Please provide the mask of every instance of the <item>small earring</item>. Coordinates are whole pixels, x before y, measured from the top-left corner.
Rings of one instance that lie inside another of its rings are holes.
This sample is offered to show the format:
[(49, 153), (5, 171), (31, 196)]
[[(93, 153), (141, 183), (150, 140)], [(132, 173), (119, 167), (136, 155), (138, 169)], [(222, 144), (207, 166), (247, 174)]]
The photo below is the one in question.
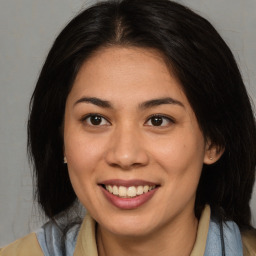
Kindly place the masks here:
[(213, 158), (210, 154), (209, 159), (212, 160), (213, 160)]
[(64, 161), (64, 164), (67, 164), (67, 159), (65, 155), (64, 159), (63, 163)]

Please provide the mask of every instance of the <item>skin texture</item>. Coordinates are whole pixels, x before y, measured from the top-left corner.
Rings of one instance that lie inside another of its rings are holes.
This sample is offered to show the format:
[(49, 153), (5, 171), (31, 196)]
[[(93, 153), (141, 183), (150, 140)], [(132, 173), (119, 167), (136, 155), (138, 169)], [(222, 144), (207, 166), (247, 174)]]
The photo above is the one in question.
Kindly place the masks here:
[[(197, 223), (194, 213), (195, 194), (201, 173), (203, 163), (210, 164), (216, 161), (220, 157), (213, 146), (209, 147), (198, 125), (196, 117), (178, 81), (167, 66), (160, 54), (156, 50), (131, 47), (127, 48), (114, 46), (100, 49), (83, 64), (77, 76), (66, 103), (64, 127), (64, 151), (67, 161), (70, 178), (74, 189), (79, 199), (97, 222), (97, 242), (100, 255), (190, 255), (196, 237)], [(120, 209), (109, 202), (103, 194), (100, 183), (112, 179), (118, 179), (127, 180), (138, 179), (154, 183), (160, 186), (153, 197), (144, 204), (132, 210)], [(174, 99), (174, 103), (146, 106), (142, 107), (143, 103), (155, 99), (161, 99), (167, 97)], [(91, 102), (81, 101), (83, 97), (95, 97), (108, 102), (112, 107), (98, 106)], [(99, 125), (92, 125), (89, 113), (104, 117)], [(162, 116), (162, 124), (158, 126), (153, 125), (151, 116), (156, 114)]]

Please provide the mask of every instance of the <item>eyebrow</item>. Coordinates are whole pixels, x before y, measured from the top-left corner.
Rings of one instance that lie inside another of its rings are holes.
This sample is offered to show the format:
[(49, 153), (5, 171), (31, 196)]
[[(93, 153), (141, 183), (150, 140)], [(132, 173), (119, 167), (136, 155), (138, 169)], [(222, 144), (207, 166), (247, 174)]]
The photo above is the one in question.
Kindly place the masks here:
[(113, 107), (109, 101), (100, 99), (95, 97), (83, 97), (81, 98), (74, 103), (74, 106), (78, 104), (79, 103), (88, 103), (93, 104), (100, 107), (105, 108), (113, 108)]
[[(163, 98), (153, 99), (139, 104), (139, 108), (141, 109), (145, 109), (162, 105), (167, 104), (171, 104), (180, 106), (184, 108), (185, 108), (183, 104), (179, 101), (170, 97), (167, 97)], [(100, 107), (105, 108), (109, 108), (113, 109), (113, 107), (111, 103), (109, 101), (105, 100), (95, 97), (82, 97), (74, 103), (74, 106), (80, 103), (88, 103), (93, 104)]]
[(160, 105), (169, 104), (177, 105), (182, 107), (185, 108), (183, 104), (179, 101), (170, 97), (166, 97), (164, 98), (154, 99), (144, 102), (139, 105), (139, 108), (144, 109), (145, 109), (158, 106)]

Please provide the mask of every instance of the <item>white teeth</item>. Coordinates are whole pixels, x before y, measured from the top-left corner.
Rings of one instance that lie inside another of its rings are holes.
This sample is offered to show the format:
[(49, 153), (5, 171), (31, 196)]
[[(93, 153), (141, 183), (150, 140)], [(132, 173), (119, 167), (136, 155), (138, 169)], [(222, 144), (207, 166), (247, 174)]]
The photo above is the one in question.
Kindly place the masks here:
[(133, 185), (132, 187), (128, 187), (127, 192), (127, 196), (131, 197), (135, 197), (136, 196), (136, 192), (137, 192), (135, 187)]
[(147, 193), (149, 189), (149, 186), (147, 185), (143, 187), (145, 188), (143, 189), (144, 193)]
[(143, 186), (138, 186), (137, 189), (137, 195), (139, 195), (143, 194), (144, 191)]
[(120, 186), (119, 189), (119, 196), (121, 197), (125, 197), (127, 193), (127, 191), (126, 187)]
[(130, 198), (135, 197), (139, 195), (141, 195), (148, 192), (156, 187), (155, 185), (153, 186), (146, 185), (144, 186), (141, 185), (136, 187), (134, 186), (128, 187), (112, 185), (106, 185), (105, 187), (107, 191), (117, 196), (124, 198)]
[[(112, 191), (114, 192), (111, 192), (115, 195), (118, 195), (119, 193), (118, 187), (117, 186), (113, 186)], [(110, 191), (109, 190), (109, 192), (110, 192)]]
[(106, 187), (109, 192), (112, 193), (113, 193), (113, 190), (111, 186), (109, 185), (106, 186)]

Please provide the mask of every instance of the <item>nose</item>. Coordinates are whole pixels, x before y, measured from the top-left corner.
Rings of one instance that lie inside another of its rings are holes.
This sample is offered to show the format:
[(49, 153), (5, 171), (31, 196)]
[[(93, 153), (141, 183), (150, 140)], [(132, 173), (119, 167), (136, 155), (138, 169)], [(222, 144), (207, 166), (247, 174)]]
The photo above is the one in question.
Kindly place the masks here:
[(106, 156), (106, 160), (109, 165), (120, 168), (124, 170), (128, 170), (134, 168), (147, 165), (149, 162), (149, 156), (146, 150), (144, 141), (143, 141), (142, 137), (139, 133), (138, 128), (130, 128), (125, 126), (117, 130), (112, 134), (112, 135), (107, 152)]

